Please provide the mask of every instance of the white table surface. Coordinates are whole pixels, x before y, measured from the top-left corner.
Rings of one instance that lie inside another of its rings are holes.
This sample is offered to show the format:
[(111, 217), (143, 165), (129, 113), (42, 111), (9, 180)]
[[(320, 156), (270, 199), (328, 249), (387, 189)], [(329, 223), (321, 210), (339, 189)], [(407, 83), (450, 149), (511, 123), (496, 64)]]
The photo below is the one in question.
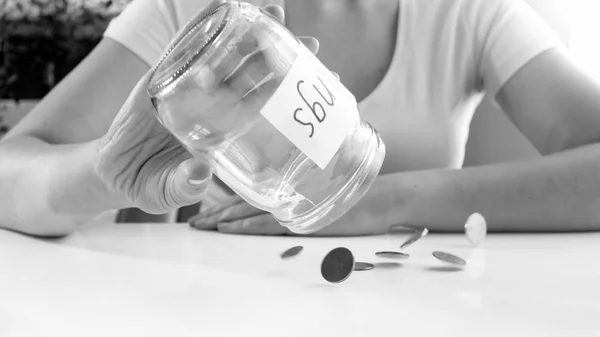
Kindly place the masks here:
[[(431, 234), (407, 250), (411, 255), (401, 268), (354, 272), (346, 282), (336, 285), (325, 282), (320, 275), (320, 261), (328, 251), (339, 246), (350, 247), (358, 261), (377, 262), (385, 260), (374, 255), (375, 251), (397, 248), (406, 238), (406, 234), (353, 238), (314, 238), (237, 236), (192, 230), (186, 224), (116, 224), (101, 223), (88, 226), (68, 238), (57, 240), (40, 240), (7, 231), (0, 231), (0, 336), (356, 336), (600, 336), (600, 233), (529, 235), (490, 235), (480, 248), (472, 248), (464, 236)], [(453, 271), (431, 256), (432, 250), (444, 250), (465, 257), (469, 262), (465, 270)], [(282, 261), (278, 254), (296, 244), (304, 245), (304, 251), (294, 259)]]

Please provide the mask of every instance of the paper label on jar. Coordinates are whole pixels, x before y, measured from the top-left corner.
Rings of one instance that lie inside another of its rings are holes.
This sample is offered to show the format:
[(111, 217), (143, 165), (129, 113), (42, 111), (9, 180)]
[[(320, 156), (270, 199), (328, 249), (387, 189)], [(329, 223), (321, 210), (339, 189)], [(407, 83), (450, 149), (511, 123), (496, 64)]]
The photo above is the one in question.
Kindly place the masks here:
[(262, 108), (261, 113), (270, 123), (322, 169), (326, 167), (339, 149), (347, 135), (353, 131), (359, 115), (356, 101), (354, 97), (310, 51), (302, 49), (288, 73), (269, 101)]

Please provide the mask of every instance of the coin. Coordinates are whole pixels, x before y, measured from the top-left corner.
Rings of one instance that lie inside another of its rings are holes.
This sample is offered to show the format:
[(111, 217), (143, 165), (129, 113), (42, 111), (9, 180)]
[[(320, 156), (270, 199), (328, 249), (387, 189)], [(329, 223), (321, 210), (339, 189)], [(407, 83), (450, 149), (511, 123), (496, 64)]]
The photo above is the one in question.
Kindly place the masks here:
[(465, 226), (465, 232), (468, 239), (473, 245), (477, 245), (481, 244), (484, 240), (486, 236), (487, 232), (487, 225), (485, 219), (481, 214), (477, 213), (473, 213), (467, 220)]
[(303, 247), (301, 246), (295, 246), (291, 248), (290, 248), (282, 253), (280, 255), (282, 259), (285, 259), (290, 258), (297, 255), (298, 254), (303, 250)]
[(423, 229), (416, 233), (412, 236), (400, 246), (400, 249), (405, 249), (407, 248), (428, 234), (428, 230), (427, 228), (423, 228)]
[(374, 266), (377, 269), (390, 269), (399, 268), (403, 267), (403, 264), (396, 262), (377, 262), (379, 263), (375, 263)]
[(354, 271), (365, 271), (370, 270), (374, 268), (374, 265), (370, 263), (362, 262), (355, 262), (354, 267)]
[(403, 253), (404, 252), (390, 251), (379, 251), (374, 254), (380, 257), (391, 258), (397, 259), (401, 258), (404, 259), (409, 257), (409, 254)]
[(460, 265), (462, 266), (466, 265), (466, 261), (463, 259), (455, 255), (448, 253), (439, 251), (435, 251), (431, 254), (433, 254), (433, 256), (442, 261), (448, 263), (456, 265)]
[(348, 249), (344, 247), (338, 247), (329, 252), (322, 261), (321, 269), (321, 273), (324, 279), (332, 283), (339, 283), (345, 281), (351, 274), (354, 268), (354, 258), (352, 252)]

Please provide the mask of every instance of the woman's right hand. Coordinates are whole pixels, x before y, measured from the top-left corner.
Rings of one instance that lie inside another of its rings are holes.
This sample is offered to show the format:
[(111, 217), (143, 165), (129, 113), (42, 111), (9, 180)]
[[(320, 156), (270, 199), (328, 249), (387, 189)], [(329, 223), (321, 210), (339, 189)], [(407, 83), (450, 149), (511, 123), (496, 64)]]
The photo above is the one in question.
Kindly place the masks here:
[(115, 118), (107, 133), (95, 143), (97, 152), (94, 168), (109, 196), (120, 208), (137, 207), (148, 213), (155, 214), (166, 213), (181, 207), (199, 202), (211, 179), (211, 168), (205, 160), (193, 157), (168, 130), (163, 127), (155, 116), (155, 109), (146, 90), (150, 71), (137, 84)]

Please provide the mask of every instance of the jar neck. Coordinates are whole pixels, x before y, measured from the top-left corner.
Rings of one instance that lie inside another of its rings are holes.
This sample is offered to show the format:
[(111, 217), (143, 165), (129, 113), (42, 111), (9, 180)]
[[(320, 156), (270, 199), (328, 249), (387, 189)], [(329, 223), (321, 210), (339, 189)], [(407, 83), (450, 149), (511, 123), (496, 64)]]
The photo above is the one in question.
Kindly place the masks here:
[(239, 14), (241, 4), (237, 2), (217, 2), (202, 10), (179, 31), (157, 65), (155, 66), (149, 81), (148, 90), (151, 97), (162, 96), (165, 92), (169, 92), (171, 87), (175, 86), (180, 79), (185, 76), (189, 69), (209, 52), (217, 40), (223, 35), (227, 35), (227, 31), (232, 25), (231, 23), (236, 20)]

